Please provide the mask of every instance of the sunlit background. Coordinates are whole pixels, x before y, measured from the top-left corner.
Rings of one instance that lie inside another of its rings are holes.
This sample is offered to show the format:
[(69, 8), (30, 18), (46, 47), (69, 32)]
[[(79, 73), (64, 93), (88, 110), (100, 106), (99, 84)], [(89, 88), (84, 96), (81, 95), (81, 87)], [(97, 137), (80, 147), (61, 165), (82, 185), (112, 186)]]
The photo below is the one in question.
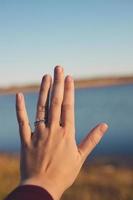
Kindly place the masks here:
[[(54, 66), (59, 64), (64, 67), (66, 74), (70, 74), (76, 79), (82, 79), (110, 77), (133, 76), (133, 0), (81, 0), (16, 0), (0, 0), (0, 88), (39, 83), (43, 74), (48, 73), (52, 75)], [(133, 116), (133, 83), (119, 86), (109, 86), (90, 88), (76, 89), (75, 93), (76, 99), (75, 110), (77, 135), (76, 138), (78, 144), (93, 126), (103, 121), (109, 124), (109, 130), (102, 141), (91, 155), (89, 162), (86, 162), (85, 168), (81, 173), (75, 185), (64, 195), (63, 200), (72, 199), (81, 200), (133, 200)], [(0, 164), (1, 171), (0, 178), (2, 185), (0, 189), (0, 200), (4, 198), (7, 193), (17, 185), (19, 173), (18, 168), (18, 159), (14, 158), (14, 153), (19, 153), (20, 144), (15, 112), (15, 94), (0, 94)], [(32, 128), (35, 116), (35, 108), (37, 100), (37, 92), (30, 91), (25, 94), (27, 107)]]

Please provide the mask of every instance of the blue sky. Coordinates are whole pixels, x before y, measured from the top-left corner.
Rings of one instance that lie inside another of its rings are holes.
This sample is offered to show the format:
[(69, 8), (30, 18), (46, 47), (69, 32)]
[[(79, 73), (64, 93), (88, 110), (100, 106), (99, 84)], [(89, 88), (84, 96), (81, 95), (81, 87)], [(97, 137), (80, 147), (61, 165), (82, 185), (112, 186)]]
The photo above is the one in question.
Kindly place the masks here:
[(72, 74), (75, 78), (84, 77), (91, 77), (116, 75), (128, 75), (133, 74), (133, 0), (50, 0), (0, 0), (0, 86), (5, 86), (15, 84), (29, 83), (38, 82), (43, 74), (48, 73), (52, 73), (53, 67), (57, 64), (63, 65), (67, 74)]

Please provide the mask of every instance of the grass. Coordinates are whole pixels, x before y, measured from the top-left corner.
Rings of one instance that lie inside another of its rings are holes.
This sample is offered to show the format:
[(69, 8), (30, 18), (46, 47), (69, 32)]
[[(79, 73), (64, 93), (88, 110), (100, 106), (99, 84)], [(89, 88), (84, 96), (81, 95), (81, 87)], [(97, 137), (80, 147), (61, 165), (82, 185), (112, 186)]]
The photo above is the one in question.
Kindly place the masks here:
[[(76, 181), (70, 189), (65, 192), (62, 198), (62, 200), (70, 200), (68, 199), (83, 200), (132, 200), (133, 198), (133, 168), (130, 166), (116, 165), (116, 163), (106, 162), (100, 158), (98, 162), (94, 162), (89, 165), (89, 168), (87, 165), (83, 168)], [(11, 191), (18, 185), (19, 181), (19, 161), (18, 156), (4, 154), (0, 154), (0, 200), (3, 200), (6, 195)]]

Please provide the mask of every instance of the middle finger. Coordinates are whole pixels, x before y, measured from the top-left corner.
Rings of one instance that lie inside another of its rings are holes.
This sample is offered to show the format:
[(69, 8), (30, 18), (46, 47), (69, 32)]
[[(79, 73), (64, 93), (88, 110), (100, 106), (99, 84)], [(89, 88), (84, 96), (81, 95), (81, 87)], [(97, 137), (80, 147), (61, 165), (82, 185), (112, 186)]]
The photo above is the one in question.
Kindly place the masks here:
[(52, 92), (50, 107), (50, 116), (49, 120), (50, 125), (56, 124), (57, 125), (61, 124), (60, 123), (61, 110), (62, 100), (63, 102), (64, 89), (64, 72), (62, 67), (58, 66), (56, 66), (54, 72), (54, 80)]

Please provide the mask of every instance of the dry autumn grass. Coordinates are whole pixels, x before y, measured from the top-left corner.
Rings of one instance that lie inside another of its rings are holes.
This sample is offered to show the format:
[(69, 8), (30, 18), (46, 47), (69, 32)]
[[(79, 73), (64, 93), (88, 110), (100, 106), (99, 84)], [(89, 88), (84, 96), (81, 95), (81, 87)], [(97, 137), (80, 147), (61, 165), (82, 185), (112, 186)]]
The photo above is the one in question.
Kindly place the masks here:
[[(72, 187), (68, 190), (65, 193), (62, 198), (62, 200), (70, 200), (68, 199), (83, 200), (133, 200), (133, 168), (131, 167), (125, 167), (117, 166), (112, 164), (102, 163), (102, 165), (101, 162), (98, 164), (92, 164), (89, 168), (87, 167), (82, 170), (76, 181)], [(18, 157), (4, 154), (0, 154), (0, 200), (3, 200), (6, 195), (15, 187), (16, 187), (19, 181), (19, 166)]]

